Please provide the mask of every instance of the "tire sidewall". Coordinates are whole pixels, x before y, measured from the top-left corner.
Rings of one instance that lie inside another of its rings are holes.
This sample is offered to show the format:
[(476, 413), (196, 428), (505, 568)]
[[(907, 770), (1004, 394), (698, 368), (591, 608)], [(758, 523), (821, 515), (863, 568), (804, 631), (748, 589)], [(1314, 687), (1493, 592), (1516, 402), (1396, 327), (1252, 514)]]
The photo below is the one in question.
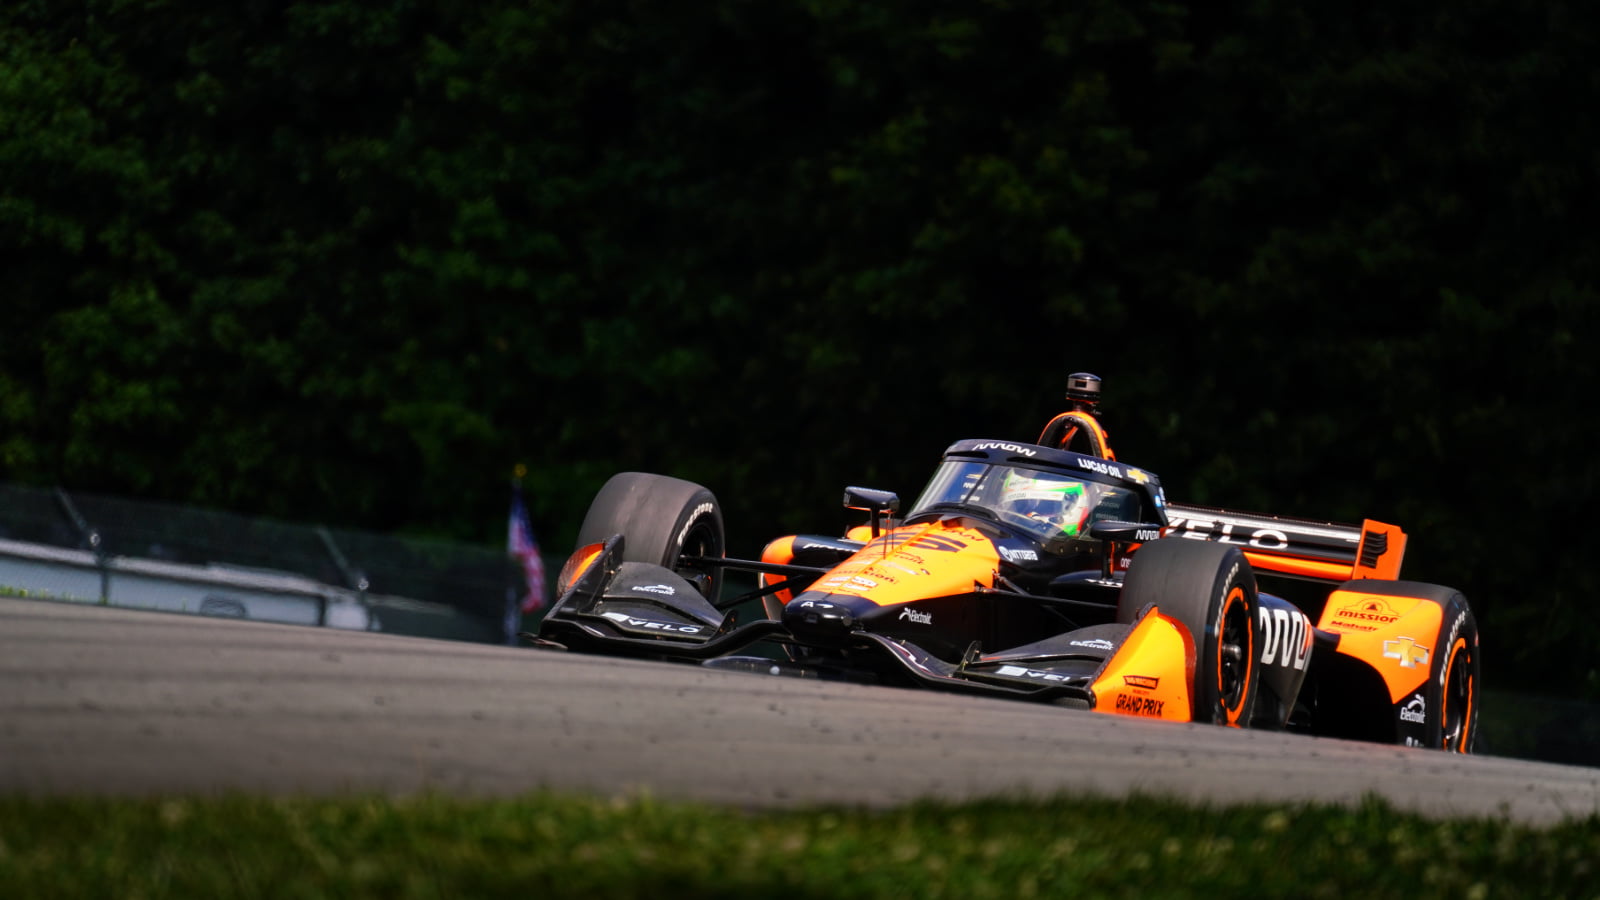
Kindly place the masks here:
[(1261, 673), (1261, 639), (1256, 628), (1261, 610), (1261, 598), (1256, 590), (1256, 575), (1242, 552), (1237, 552), (1237, 559), (1218, 574), (1218, 587), (1213, 595), (1216, 599), (1216, 613), (1206, 625), (1206, 674), (1216, 678), (1221, 670), (1222, 632), (1231, 618), (1237, 617), (1238, 624), (1245, 634), (1245, 650), (1243, 657), (1245, 689), (1231, 709), (1221, 692), (1221, 684), (1205, 693), (1206, 697), (1215, 696), (1212, 712), (1215, 724), (1245, 727), (1253, 716)]
[[(1470, 754), (1476, 739), (1481, 691), (1478, 631), (1474, 616), (1461, 594), (1455, 594), (1444, 604), (1440, 631), (1425, 693), (1427, 703), (1426, 744), (1430, 747)], [(1445, 748), (1446, 731), (1451, 717), (1457, 712), (1456, 705), (1465, 702), (1468, 706), (1462, 713), (1462, 738), (1456, 746)], [(1465, 698), (1453, 696), (1454, 688), (1453, 666), (1464, 667), (1464, 676), (1471, 681)]]
[[(1229, 548), (1232, 552), (1225, 556), (1218, 568), (1203, 636), (1204, 648), (1196, 646), (1197, 660), (1203, 667), (1196, 672), (1196, 700), (1209, 704), (1209, 720), (1216, 724), (1243, 727), (1249, 724), (1256, 698), (1259, 679), (1258, 592), (1253, 571), (1240, 550)], [(1220, 685), (1222, 645), (1230, 614), (1245, 633), (1243, 692), (1230, 708)], [(1212, 681), (1203, 688), (1199, 682), (1203, 674)], [(1207, 711), (1197, 710), (1203, 716)]]

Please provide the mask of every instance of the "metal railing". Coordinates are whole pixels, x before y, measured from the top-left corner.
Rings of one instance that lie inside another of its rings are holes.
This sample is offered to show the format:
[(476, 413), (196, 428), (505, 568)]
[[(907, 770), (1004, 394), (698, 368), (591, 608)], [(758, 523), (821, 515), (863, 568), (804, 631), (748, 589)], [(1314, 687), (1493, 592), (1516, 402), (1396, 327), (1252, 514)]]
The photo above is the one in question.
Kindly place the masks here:
[(503, 643), (518, 622), (507, 620), (507, 603), (520, 572), (502, 551), (478, 546), (296, 524), (200, 508), (38, 487), (0, 485), (0, 594), (348, 628)]

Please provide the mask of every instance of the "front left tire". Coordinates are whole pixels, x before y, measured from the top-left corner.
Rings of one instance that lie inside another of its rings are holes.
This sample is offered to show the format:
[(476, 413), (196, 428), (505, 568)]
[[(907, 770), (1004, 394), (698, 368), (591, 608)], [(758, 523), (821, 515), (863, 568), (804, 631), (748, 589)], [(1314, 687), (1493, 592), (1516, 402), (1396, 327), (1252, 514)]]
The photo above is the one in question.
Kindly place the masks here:
[(695, 557), (720, 558), (726, 554), (725, 527), (719, 503), (710, 490), (687, 480), (649, 473), (627, 472), (615, 475), (598, 491), (579, 530), (577, 547), (604, 541), (616, 533), (624, 536), (622, 560), (658, 564), (679, 573), (714, 603), (719, 595), (722, 582), (721, 566), (700, 566), (684, 560)]

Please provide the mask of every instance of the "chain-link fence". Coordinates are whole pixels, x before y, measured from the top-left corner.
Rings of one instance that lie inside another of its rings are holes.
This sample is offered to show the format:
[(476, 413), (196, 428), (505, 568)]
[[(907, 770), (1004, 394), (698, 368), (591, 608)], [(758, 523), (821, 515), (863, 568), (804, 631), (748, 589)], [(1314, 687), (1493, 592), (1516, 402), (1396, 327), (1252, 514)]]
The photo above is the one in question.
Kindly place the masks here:
[(247, 517), (221, 511), (44, 488), (0, 484), (0, 594), (186, 611), (209, 614), (502, 643), (519, 623), (507, 612), (508, 596), (521, 596), (515, 581), (521, 574), (503, 551), (464, 544), (399, 537)]

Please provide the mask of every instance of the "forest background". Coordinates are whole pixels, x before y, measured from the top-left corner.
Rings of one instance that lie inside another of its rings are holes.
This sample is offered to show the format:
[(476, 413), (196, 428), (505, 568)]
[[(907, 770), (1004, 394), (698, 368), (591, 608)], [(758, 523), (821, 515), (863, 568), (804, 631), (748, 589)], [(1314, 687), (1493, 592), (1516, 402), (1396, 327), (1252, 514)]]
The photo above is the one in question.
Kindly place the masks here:
[(914, 497), (945, 445), (963, 436), (1032, 440), (1061, 404), (1067, 374), (1087, 370), (1105, 378), (1105, 419), (1119, 457), (1159, 472), (1172, 500), (1342, 521), (1378, 518), (1409, 530), (1408, 576), (1462, 588), (1479, 614), (1489, 687), (1600, 699), (1596, 561), (1578, 525), (1594, 506), (1600, 84), (1595, 22), (1581, 4), (1505, 0), (1324, 5), (1258, 0), (1204, 5), (1118, 0), (715, 0), (694, 4), (575, 0), (239, 0), (11, 0), (0, 7), (0, 480), (215, 507), (250, 514), (492, 544), (503, 541), (509, 472), (523, 462), (533, 520), (549, 554), (568, 550), (591, 495), (613, 471), (654, 470), (707, 484), (726, 507), (733, 553), (753, 554), (770, 535), (842, 528), (841, 487), (859, 483)]

